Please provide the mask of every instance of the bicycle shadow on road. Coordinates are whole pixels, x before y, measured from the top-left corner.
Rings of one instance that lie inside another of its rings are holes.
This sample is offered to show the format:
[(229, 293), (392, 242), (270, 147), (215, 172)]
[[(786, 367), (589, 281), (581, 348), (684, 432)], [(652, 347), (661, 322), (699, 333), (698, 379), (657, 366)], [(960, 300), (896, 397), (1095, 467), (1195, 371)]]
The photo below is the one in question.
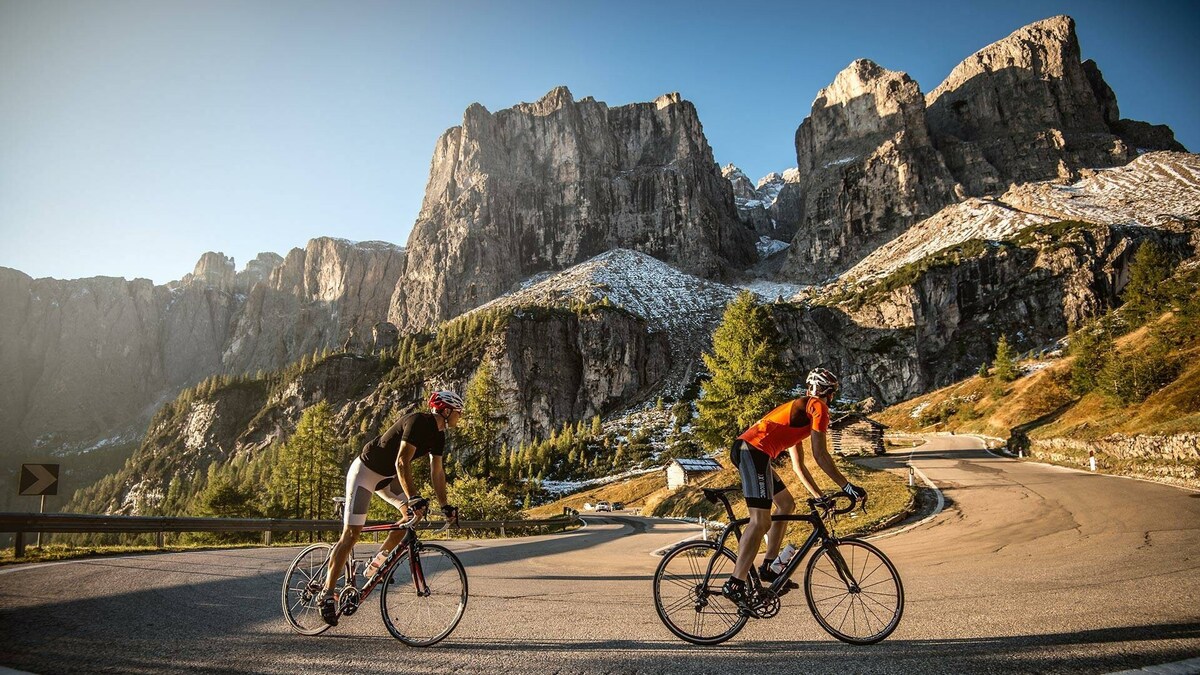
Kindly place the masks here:
[[(452, 641), (453, 649), (464, 652), (553, 652), (595, 654), (594, 658), (572, 666), (591, 668), (617, 667), (616, 661), (647, 653), (653, 658), (672, 657), (667, 670), (688, 670), (742, 672), (750, 665), (782, 667), (793, 673), (802, 662), (804, 672), (820, 671), (822, 662), (843, 668), (838, 672), (863, 672), (849, 665), (857, 663), (871, 671), (884, 662), (898, 670), (923, 671), (933, 668), (943, 672), (970, 672), (991, 667), (1009, 671), (1137, 667), (1194, 657), (1200, 644), (1200, 622), (1151, 625), (1118, 627), (1035, 635), (938, 639), (889, 639), (871, 646), (854, 646), (835, 641), (744, 640), (736, 637), (721, 645), (705, 647), (670, 639), (658, 640), (534, 641)], [(1118, 651), (1102, 652), (1093, 646), (1120, 643)], [(689, 665), (690, 656), (696, 658), (695, 665)]]

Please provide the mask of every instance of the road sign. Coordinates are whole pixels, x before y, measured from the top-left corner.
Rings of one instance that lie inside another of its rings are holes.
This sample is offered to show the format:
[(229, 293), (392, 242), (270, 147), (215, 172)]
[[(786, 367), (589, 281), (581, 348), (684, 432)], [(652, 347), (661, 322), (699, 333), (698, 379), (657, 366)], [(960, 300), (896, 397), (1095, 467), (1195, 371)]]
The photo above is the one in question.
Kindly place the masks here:
[(23, 464), (20, 480), (19, 494), (23, 496), (56, 495), (58, 487), (59, 464)]

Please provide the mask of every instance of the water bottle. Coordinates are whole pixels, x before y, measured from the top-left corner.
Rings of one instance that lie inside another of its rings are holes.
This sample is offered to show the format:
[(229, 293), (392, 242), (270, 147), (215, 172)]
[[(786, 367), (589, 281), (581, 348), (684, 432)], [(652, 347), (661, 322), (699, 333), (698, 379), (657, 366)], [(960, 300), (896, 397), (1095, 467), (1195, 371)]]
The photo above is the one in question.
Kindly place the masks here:
[(790, 542), (780, 553), (778, 557), (770, 565), (771, 570), (777, 574), (781, 573), (795, 554), (797, 550)]

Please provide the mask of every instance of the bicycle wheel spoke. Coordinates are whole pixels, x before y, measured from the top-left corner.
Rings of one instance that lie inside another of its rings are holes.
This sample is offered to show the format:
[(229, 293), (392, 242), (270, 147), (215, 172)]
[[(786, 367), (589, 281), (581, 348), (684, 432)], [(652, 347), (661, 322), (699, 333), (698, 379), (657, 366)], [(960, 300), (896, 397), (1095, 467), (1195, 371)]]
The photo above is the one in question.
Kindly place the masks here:
[(322, 632), (328, 628), (320, 618), (315, 608), (315, 592), (324, 582), (324, 571), (327, 567), (328, 556), (332, 547), (326, 544), (318, 544), (309, 547), (300, 552), (290, 566), (285, 576), (281, 591), (281, 607), (285, 618), (291, 629), (301, 634), (312, 635)]
[(733, 562), (732, 554), (710, 542), (695, 542), (678, 547), (666, 555), (656, 571), (654, 579), (654, 600), (660, 619), (677, 636), (697, 644), (715, 644), (729, 638), (744, 626), (746, 619), (720, 594), (719, 587)]
[[(854, 644), (872, 644), (887, 637), (895, 629), (903, 611), (903, 592), (895, 569), (883, 554), (870, 544), (856, 539), (838, 541), (837, 546), (820, 550), (810, 562), (806, 572), (805, 589), (811, 611), (824, 629), (840, 640)], [(837, 579), (834, 586), (829, 586), (828, 579)], [(848, 581), (841, 581), (842, 573), (847, 576)]]
[(416, 557), (410, 558), (411, 552), (404, 552), (393, 567), (384, 583), (380, 601), (386, 625), (393, 636), (410, 645), (427, 646), (438, 642), (451, 632), (461, 618), (465, 604), (466, 575), (450, 551), (438, 545), (423, 544), (414, 550)]

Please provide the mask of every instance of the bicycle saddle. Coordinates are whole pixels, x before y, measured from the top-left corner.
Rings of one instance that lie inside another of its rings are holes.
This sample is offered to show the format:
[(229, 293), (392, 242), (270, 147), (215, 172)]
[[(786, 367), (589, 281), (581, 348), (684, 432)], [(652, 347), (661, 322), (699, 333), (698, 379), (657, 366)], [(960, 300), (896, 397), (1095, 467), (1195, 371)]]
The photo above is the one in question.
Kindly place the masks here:
[(740, 493), (741, 491), (741, 487), (729, 487), (725, 488), (719, 488), (715, 489), (711, 488), (702, 488), (702, 492), (707, 500), (712, 503), (718, 503), (720, 500), (720, 496), (727, 493), (735, 492)]

